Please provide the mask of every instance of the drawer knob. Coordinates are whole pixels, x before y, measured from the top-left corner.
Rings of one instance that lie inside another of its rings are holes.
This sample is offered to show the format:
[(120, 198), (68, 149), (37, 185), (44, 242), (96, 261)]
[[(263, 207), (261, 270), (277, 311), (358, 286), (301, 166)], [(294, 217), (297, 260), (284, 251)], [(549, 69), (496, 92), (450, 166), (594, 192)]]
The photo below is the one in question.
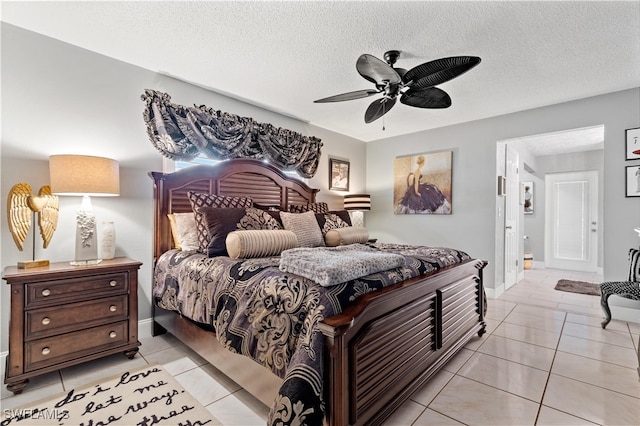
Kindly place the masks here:
[(44, 347), (42, 350), (42, 355), (48, 355), (50, 352), (50, 348), (48, 347)]
[(109, 283), (109, 284), (111, 287), (115, 287), (117, 285), (117, 281), (115, 280), (111, 280)]
[(109, 334), (110, 339), (111, 338), (115, 338), (117, 335), (115, 331), (111, 331)]
[(48, 325), (51, 321), (50, 318), (46, 317), (45, 316), (42, 320), (42, 324), (44, 325)]
[(43, 297), (44, 295), (45, 297), (50, 295), (51, 293), (50, 289), (44, 289), (44, 291), (43, 289), (41, 293)]
[(116, 312), (117, 308), (115, 305), (110, 305), (109, 310), (112, 312)]

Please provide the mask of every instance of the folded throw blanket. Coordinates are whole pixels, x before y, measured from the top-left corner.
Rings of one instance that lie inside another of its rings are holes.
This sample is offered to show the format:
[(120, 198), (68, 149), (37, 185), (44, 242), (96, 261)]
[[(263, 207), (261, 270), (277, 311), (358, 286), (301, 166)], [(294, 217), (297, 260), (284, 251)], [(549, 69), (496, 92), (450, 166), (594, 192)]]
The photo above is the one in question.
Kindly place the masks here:
[(373, 248), (359, 244), (327, 248), (323, 247), (309, 248), (295, 248), (282, 251), (279, 267), (281, 271), (297, 274), (310, 279), (325, 287), (334, 285), (382, 271), (396, 268), (404, 265), (405, 261), (404, 257), (398, 254), (383, 253)]

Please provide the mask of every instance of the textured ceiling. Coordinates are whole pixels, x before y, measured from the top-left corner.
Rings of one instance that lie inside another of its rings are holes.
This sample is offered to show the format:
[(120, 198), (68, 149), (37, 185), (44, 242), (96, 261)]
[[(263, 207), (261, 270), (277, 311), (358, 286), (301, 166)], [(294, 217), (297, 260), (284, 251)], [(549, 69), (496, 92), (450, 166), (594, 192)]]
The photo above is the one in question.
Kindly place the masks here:
[(506, 141), (515, 146), (525, 148), (531, 155), (535, 157), (577, 152), (603, 149), (604, 143), (604, 125), (599, 125), (578, 129), (574, 129), (563, 131), (512, 139)]
[[(156, 72), (163, 73), (364, 141), (369, 141), (514, 112), (640, 86), (640, 1), (611, 2), (428, 1), (318, 2), (172, 2), (2, 2), (1, 20)], [(446, 110), (425, 110), (398, 104), (385, 117), (385, 132), (381, 120), (365, 125), (363, 118), (367, 106), (376, 97), (332, 104), (314, 104), (313, 100), (349, 91), (373, 88), (354, 68), (359, 54), (368, 53), (380, 58), (390, 48), (403, 51), (397, 66), (408, 69), (426, 61), (449, 56), (466, 55), (481, 56), (481, 64), (467, 73), (440, 86), (450, 94), (454, 104)], [(187, 99), (173, 101), (189, 105)]]

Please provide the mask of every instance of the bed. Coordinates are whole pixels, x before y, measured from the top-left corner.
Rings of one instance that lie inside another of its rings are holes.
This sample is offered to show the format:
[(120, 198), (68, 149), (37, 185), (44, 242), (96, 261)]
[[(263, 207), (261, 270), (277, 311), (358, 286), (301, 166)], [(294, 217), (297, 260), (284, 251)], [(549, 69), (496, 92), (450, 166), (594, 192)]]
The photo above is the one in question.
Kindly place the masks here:
[[(171, 174), (150, 172), (154, 185), (154, 303), (153, 308), (154, 334), (169, 332), (272, 409), (269, 424), (319, 424), (336, 425), (379, 424), (426, 382), (472, 338), (485, 334), (484, 316), (486, 305), (481, 273), (487, 263), (454, 249), (419, 247), (367, 242), (355, 245), (366, 251), (392, 253), (405, 256), (406, 265), (331, 287), (320, 286), (305, 278), (290, 274), (286, 276), (305, 297), (312, 291), (315, 308), (297, 314), (293, 321), (298, 341), (291, 339), (278, 349), (264, 348), (264, 335), (257, 338), (264, 330), (266, 307), (255, 308), (256, 301), (245, 302), (254, 308), (253, 318), (259, 317), (263, 326), (245, 330), (229, 318), (229, 312), (239, 310), (238, 298), (226, 299), (222, 308), (220, 293), (242, 295), (256, 292), (237, 273), (260, 277), (262, 282), (283, 282), (284, 278), (272, 278), (278, 269), (279, 256), (235, 260), (225, 256), (214, 257), (175, 249), (168, 215), (193, 212), (188, 196), (190, 191), (227, 197), (247, 197), (256, 205), (278, 207), (285, 211), (289, 206), (315, 204), (317, 191), (262, 161), (251, 159), (233, 159), (211, 166), (193, 166)], [(217, 279), (221, 289), (206, 290), (192, 283), (187, 297), (178, 277), (200, 276), (213, 271), (224, 271)], [(186, 299), (213, 291), (201, 308), (193, 308), (190, 316), (178, 311)], [(189, 264), (197, 265), (197, 272), (172, 272), (173, 267), (185, 267)], [(288, 288), (287, 304), (297, 295)], [(244, 337), (250, 333), (254, 338), (248, 344)], [(314, 401), (296, 401), (301, 395)], [(256, 361), (243, 353), (259, 355)]]

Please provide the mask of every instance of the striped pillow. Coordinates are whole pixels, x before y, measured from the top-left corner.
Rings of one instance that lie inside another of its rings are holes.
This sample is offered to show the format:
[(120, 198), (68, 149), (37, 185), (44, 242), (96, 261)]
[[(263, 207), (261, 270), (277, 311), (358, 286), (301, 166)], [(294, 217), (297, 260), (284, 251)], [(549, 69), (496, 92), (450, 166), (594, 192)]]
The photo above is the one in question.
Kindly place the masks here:
[(367, 229), (363, 227), (342, 227), (329, 230), (325, 235), (325, 240), (326, 246), (331, 247), (350, 244), (361, 243), (366, 243), (370, 237)]
[(284, 250), (297, 247), (297, 237), (293, 232), (285, 230), (242, 230), (240, 231), (234, 231), (228, 234), (226, 240), (226, 247), (229, 257), (236, 258), (244, 258), (263, 257), (279, 255)]
[(640, 282), (640, 249), (630, 249), (629, 252), (630, 265), (628, 281), (635, 282)]

